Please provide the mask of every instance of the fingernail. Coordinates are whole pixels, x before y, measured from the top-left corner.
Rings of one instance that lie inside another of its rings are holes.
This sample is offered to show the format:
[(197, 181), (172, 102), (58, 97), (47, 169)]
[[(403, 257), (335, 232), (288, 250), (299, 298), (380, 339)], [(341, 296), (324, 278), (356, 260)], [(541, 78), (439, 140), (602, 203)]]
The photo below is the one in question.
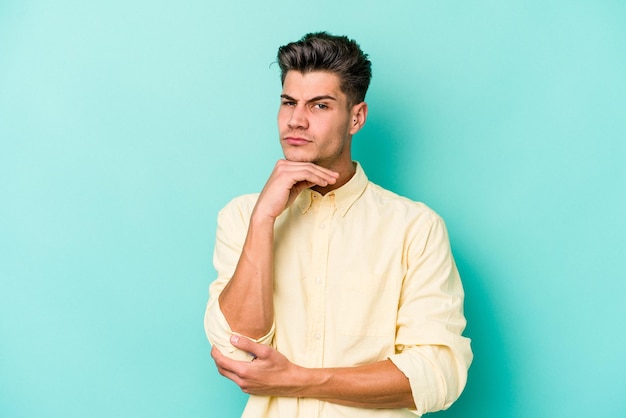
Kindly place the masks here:
[(239, 342), (239, 336), (235, 335), (232, 335), (230, 341), (231, 339), (231, 343), (235, 344)]

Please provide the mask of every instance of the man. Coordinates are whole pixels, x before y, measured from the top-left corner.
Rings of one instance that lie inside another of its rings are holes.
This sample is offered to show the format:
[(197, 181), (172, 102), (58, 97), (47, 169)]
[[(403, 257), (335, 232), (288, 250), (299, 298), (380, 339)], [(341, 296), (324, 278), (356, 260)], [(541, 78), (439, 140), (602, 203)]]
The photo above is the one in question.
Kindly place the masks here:
[(443, 221), (425, 205), (405, 199), (368, 181), (362, 167), (351, 158), (351, 139), (366, 123), (368, 108), (364, 100), (371, 76), (371, 63), (355, 41), (321, 32), (308, 35), (279, 49), (278, 58), (283, 88), (278, 116), (280, 142), (285, 159), (278, 161), (260, 194), (240, 196), (228, 204), (219, 214), (214, 260), (218, 276), (211, 286), (204, 327), (213, 346), (212, 355), (220, 373), (251, 394), (243, 417), (404, 417), (447, 408), (462, 392), (472, 356), (468, 339), (461, 336), (466, 323), (463, 314), (463, 292)]

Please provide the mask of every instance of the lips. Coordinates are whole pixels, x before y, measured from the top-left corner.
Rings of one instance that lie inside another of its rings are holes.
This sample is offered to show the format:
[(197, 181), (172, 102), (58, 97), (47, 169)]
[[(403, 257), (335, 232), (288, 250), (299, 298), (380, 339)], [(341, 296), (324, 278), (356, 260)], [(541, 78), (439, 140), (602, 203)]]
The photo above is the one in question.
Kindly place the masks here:
[(305, 145), (311, 142), (311, 141), (305, 138), (289, 136), (284, 138), (284, 142), (285, 142), (290, 145), (298, 146)]

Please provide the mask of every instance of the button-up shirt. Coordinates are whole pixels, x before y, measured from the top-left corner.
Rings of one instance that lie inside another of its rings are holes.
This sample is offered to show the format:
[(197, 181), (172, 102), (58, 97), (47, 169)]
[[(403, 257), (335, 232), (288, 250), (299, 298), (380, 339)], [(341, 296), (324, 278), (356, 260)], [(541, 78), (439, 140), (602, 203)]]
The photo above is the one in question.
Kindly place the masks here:
[[(463, 289), (453, 258), (445, 225), (441, 218), (425, 205), (397, 195), (370, 182), (358, 163), (355, 175), (343, 186), (323, 196), (308, 188), (276, 219), (274, 245), (274, 323), (268, 335), (256, 341), (273, 346), (291, 361), (301, 366), (315, 368), (356, 366), (390, 359), (408, 378), (417, 409), (362, 409), (338, 405), (314, 399), (251, 396), (242, 416), (258, 418), (339, 417), (406, 417), (447, 408), (463, 391), (472, 357), (469, 340), (461, 335), (466, 323), (463, 313)], [(210, 285), (210, 295), (205, 316), (205, 329), (210, 342), (230, 358), (249, 360), (249, 356), (230, 345), (229, 338), (233, 333), (219, 307), (218, 296), (233, 274), (243, 247), (250, 219), (258, 194), (239, 196), (219, 212), (214, 257), (217, 279)]]

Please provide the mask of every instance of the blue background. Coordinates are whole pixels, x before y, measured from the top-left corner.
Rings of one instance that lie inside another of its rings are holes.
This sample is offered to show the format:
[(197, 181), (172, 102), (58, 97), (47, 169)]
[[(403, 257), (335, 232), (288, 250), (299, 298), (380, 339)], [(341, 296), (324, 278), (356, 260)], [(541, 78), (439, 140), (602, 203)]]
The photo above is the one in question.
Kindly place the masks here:
[(467, 295), (466, 310), (475, 356), (467, 387), (459, 402), (438, 417), (625, 417), (626, 275), (624, 268), (626, 216), (626, 4), (622, 1), (363, 1), (273, 2), (1, 0), (0, 9), (0, 417), (236, 417), (246, 400), (235, 385), (217, 375), (201, 325), (208, 288), (214, 276), (211, 260), (217, 211), (234, 195), (260, 190), (279, 154), (275, 122), (281, 88), (275, 58), (276, 48), (310, 31), (325, 30), (355, 37), (374, 62), (374, 77), (368, 97), (370, 117), (364, 130), (356, 136), (354, 154), (374, 182), (431, 206), (446, 219)]

